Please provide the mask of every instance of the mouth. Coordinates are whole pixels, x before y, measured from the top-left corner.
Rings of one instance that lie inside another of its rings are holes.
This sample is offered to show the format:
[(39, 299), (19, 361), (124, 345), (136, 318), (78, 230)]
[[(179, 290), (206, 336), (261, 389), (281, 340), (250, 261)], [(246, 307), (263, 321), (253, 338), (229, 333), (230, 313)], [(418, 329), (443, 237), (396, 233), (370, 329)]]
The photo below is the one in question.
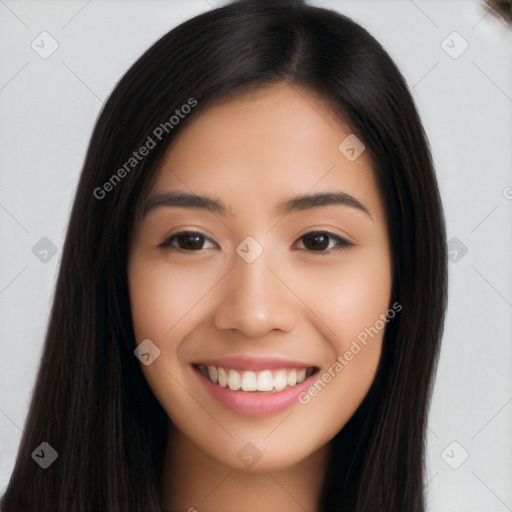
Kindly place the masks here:
[(318, 371), (317, 367), (288, 368), (255, 370), (242, 370), (212, 365), (205, 366), (201, 364), (192, 365), (205, 377), (211, 382), (221, 387), (230, 389), (232, 391), (259, 393), (265, 392), (276, 393), (296, 386)]
[[(313, 376), (319, 372), (319, 367), (299, 365), (292, 367), (291, 363), (282, 361), (265, 362), (252, 360), (252, 363), (239, 358), (225, 361), (238, 368), (228, 367), (226, 363), (220, 367), (219, 362), (193, 363), (192, 368), (210, 396), (224, 406), (238, 414), (250, 416), (264, 416), (284, 411), (299, 401), (301, 394), (305, 393), (311, 384)], [(268, 364), (269, 368), (264, 368)]]

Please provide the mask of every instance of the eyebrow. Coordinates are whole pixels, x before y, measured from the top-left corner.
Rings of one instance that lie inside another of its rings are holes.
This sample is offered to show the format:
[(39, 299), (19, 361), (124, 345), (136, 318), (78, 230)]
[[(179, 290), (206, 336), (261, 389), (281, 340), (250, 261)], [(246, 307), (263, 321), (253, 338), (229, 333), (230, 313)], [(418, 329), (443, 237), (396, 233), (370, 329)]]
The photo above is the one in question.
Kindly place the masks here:
[[(301, 211), (319, 207), (323, 207), (333, 205), (340, 205), (355, 208), (366, 213), (371, 219), (371, 214), (366, 206), (354, 197), (344, 192), (319, 192), (321, 193), (308, 194), (291, 198), (279, 204), (273, 213), (277, 216), (286, 214), (295, 211)], [(222, 200), (211, 198), (207, 196), (187, 193), (183, 192), (167, 192), (150, 197), (146, 202), (144, 208), (144, 216), (152, 210), (159, 207), (168, 207), (201, 208), (216, 213), (225, 214), (228, 212), (228, 208)]]

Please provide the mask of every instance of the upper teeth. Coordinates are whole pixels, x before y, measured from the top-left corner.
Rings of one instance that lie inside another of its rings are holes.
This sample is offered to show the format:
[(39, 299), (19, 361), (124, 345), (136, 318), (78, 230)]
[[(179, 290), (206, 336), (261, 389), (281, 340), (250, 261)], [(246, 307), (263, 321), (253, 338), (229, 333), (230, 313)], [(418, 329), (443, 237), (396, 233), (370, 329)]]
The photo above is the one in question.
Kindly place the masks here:
[(245, 391), (280, 391), (284, 389), (288, 386), (294, 386), (304, 381), (312, 372), (314, 368), (264, 370), (260, 371), (243, 371), (210, 365), (206, 367), (203, 365), (199, 365), (200, 371), (213, 382), (223, 387), (227, 387), (232, 390), (236, 391), (240, 390)]

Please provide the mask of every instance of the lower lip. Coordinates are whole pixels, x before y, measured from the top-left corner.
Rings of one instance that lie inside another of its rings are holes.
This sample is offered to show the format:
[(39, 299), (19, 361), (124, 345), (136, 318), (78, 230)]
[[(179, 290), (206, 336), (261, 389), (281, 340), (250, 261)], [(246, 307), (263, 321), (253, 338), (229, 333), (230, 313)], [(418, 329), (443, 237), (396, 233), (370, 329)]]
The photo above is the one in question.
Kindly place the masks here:
[(203, 384), (214, 397), (225, 406), (240, 414), (254, 416), (264, 416), (277, 413), (285, 410), (297, 402), (300, 394), (308, 389), (310, 385), (310, 379), (317, 373), (314, 373), (301, 383), (278, 392), (251, 392), (235, 391), (215, 384), (203, 375), (195, 366), (194, 369)]

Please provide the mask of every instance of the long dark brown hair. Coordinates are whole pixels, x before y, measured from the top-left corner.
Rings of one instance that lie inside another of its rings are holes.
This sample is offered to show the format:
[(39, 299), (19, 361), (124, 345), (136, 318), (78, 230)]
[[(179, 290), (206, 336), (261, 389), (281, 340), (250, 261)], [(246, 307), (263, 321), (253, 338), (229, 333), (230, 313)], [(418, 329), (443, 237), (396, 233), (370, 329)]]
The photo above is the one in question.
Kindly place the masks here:
[[(387, 325), (379, 367), (370, 391), (348, 424), (335, 437), (317, 511), (398, 512), (424, 510), (423, 482), (426, 421), (445, 314), (447, 278), (446, 246), (443, 213), (427, 139), (406, 82), (387, 53), (365, 29), (337, 12), (308, 5), (299, 0), (242, 0), (189, 19), (162, 37), (137, 60), (118, 83), (101, 111), (92, 135), (77, 190), (63, 251), (51, 314), (35, 386), (13, 474), (1, 502), (2, 512), (160, 512), (159, 490), (168, 418), (147, 384), (136, 356), (127, 282), (127, 256), (133, 225), (165, 152), (178, 133), (214, 102), (244, 91), (284, 81), (322, 95), (338, 116), (366, 145), (386, 208), (393, 261), (393, 299), (402, 305), (402, 311)], [(154, 148), (124, 174), (118, 172), (156, 129), (192, 99), (198, 103), (176, 125), (163, 131)], [(58, 451), (58, 459), (45, 470), (35, 463), (30, 454), (44, 441)]]

